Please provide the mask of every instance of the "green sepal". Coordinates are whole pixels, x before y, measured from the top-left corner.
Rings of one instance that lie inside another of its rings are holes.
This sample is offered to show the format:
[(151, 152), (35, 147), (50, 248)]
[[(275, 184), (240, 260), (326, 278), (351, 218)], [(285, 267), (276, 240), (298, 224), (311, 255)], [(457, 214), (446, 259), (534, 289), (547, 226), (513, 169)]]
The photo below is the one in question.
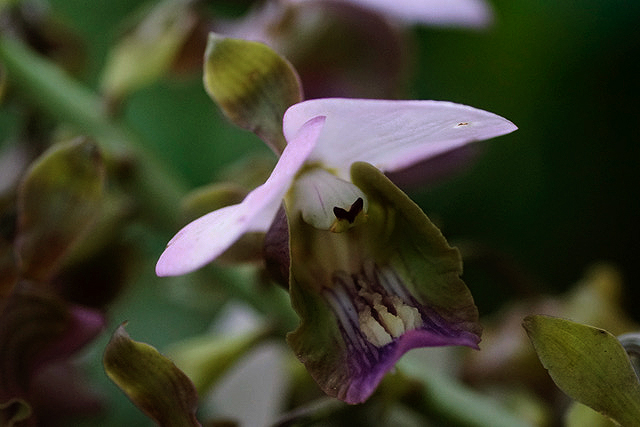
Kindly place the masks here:
[(189, 7), (189, 2), (166, 0), (157, 5), (146, 14), (137, 27), (124, 37), (119, 42), (109, 53), (102, 77), (101, 87), (104, 94), (112, 101), (117, 101), (136, 90), (152, 83), (163, 76), (169, 69), (179, 54), (184, 44), (196, 25), (198, 19)]
[(17, 206), (18, 224), (16, 251), (22, 277), (40, 281), (47, 281), (56, 271), (65, 255), (84, 237), (100, 214), (102, 205), (105, 175), (101, 154), (96, 144), (86, 139), (79, 138), (72, 141), (54, 145), (35, 161), (25, 175), (19, 189)]
[(150, 345), (132, 340), (125, 330), (122, 324), (116, 330), (106, 347), (103, 359), (103, 364), (107, 375), (128, 397), (137, 406), (160, 426), (175, 427), (200, 426), (195, 414), (197, 409), (198, 395), (190, 379), (170, 360), (162, 355)]
[(352, 182), (366, 194), (370, 201), (369, 221), (379, 221), (371, 226), (378, 233), (368, 233), (366, 246), (373, 252), (374, 257), (394, 266), (395, 270), (402, 276), (411, 294), (417, 297), (420, 302), (437, 311), (447, 321), (461, 329), (471, 332), (479, 337), (482, 329), (479, 323), (478, 311), (470, 291), (460, 277), (462, 273), (462, 259), (458, 249), (450, 246), (441, 232), (430, 220), (420, 207), (398, 188), (382, 173), (372, 165), (362, 162), (355, 162), (351, 168)]
[(302, 100), (302, 91), (298, 75), (291, 64), (266, 45), (258, 42), (224, 37), (214, 33), (210, 33), (205, 55), (204, 74), (204, 83), (206, 91), (233, 123), (255, 133), (271, 146), (278, 153), (282, 152), (286, 144), (282, 129), (283, 116), (288, 107)]
[(626, 352), (618, 340), (612, 335), (604, 330), (558, 318), (539, 315), (525, 317), (523, 324), (539, 358), (559, 388), (574, 399), (609, 417), (624, 426), (640, 426), (640, 384)]
[(259, 330), (232, 337), (218, 336), (209, 334), (190, 338), (174, 344), (167, 349), (166, 353), (174, 362), (192, 381), (198, 393), (203, 395), (213, 387), (217, 382), (235, 363), (258, 343), (265, 336), (264, 331)]
[(32, 409), (28, 403), (22, 399), (16, 398), (12, 398), (4, 402), (0, 402), (0, 425), (4, 427), (10, 427), (19, 426), (23, 420), (24, 421), (31, 417), (32, 413)]

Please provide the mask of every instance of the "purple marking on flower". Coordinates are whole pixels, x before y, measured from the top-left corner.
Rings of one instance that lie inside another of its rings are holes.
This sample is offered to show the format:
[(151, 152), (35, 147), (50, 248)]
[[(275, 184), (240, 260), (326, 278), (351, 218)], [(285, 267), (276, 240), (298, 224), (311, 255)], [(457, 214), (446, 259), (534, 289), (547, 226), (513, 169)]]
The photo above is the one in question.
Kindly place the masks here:
[(287, 145), (271, 176), (264, 184), (251, 192), (242, 203), (214, 211), (188, 224), (170, 242), (156, 265), (156, 273), (160, 276), (182, 275), (195, 270), (214, 260), (246, 232), (267, 231), (283, 199), (305, 165), (314, 165), (335, 175), (346, 182), (350, 181), (349, 172), (351, 164), (358, 161), (370, 163), (384, 172), (398, 171), (426, 159), (473, 142), (507, 134), (517, 129), (513, 123), (495, 114), (463, 105), (440, 101), (408, 101), (326, 98), (305, 101), (294, 105), (286, 111), (283, 121), (283, 129)]
[(391, 343), (377, 350), (377, 359), (374, 364), (369, 366), (361, 364), (363, 358), (350, 354), (347, 363), (353, 375), (351, 380), (341, 399), (348, 403), (354, 404), (364, 402), (374, 391), (384, 376), (406, 352), (414, 348), (461, 345), (478, 348), (472, 337), (460, 336), (447, 339), (441, 336), (435, 335), (425, 330), (420, 329), (407, 332)]
[(462, 345), (477, 349), (482, 329), (478, 321), (478, 312), (470, 292), (461, 279), (462, 261), (458, 250), (451, 247), (421, 209), (376, 168), (366, 163), (354, 163), (351, 172), (352, 182), (368, 200), (369, 210), (359, 224), (336, 233), (312, 225), (300, 215), (290, 214), (290, 293), (292, 304), (301, 319), (298, 328), (286, 336), (290, 346), (325, 393), (350, 403), (361, 403), (369, 397), (386, 373), (406, 351), (418, 347)]
[(340, 271), (334, 274), (334, 288), (324, 290), (324, 298), (338, 321), (338, 327), (346, 348), (346, 359), (343, 367), (346, 378), (341, 381), (342, 389), (338, 389), (335, 396), (351, 404), (363, 402), (370, 396), (384, 376), (406, 352), (414, 348), (462, 345), (477, 349), (480, 338), (477, 334), (460, 328), (444, 319), (437, 310), (419, 302), (403, 284), (399, 276), (390, 268), (381, 269), (370, 264), (365, 266), (362, 273), (353, 276)]

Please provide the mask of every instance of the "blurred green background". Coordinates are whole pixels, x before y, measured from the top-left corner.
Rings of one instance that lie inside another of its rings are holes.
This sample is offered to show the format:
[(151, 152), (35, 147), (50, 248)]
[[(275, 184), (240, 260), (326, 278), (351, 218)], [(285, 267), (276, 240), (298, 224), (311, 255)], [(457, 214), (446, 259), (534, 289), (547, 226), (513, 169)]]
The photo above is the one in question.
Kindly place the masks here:
[[(481, 314), (489, 313), (507, 299), (524, 295), (526, 291), (559, 292), (573, 285), (593, 262), (610, 261), (625, 275), (626, 309), (639, 321), (640, 278), (638, 249), (640, 210), (640, 137), (637, 128), (640, 117), (640, 28), (640, 2), (617, 0), (552, 1), (548, 0), (492, 0), (497, 20), (492, 28), (482, 31), (456, 29), (414, 28), (414, 61), (406, 98), (439, 99), (467, 104), (500, 114), (517, 124), (519, 131), (484, 144), (482, 156), (471, 168), (434, 188), (411, 190), (411, 195), (440, 226), (451, 243), (461, 243), (463, 250), (470, 242), (491, 252), (497, 264), (506, 263), (509, 271), (501, 273), (471, 257), (465, 267), (465, 279), (476, 298)], [(125, 109), (130, 124), (172, 169), (192, 186), (208, 183), (218, 168), (250, 152), (269, 151), (259, 139), (226, 123), (203, 90), (200, 74), (185, 78), (168, 78), (133, 95)], [(118, 37), (123, 18), (143, 2), (130, 0), (95, 1), (77, 0), (50, 0), (53, 10), (87, 42), (87, 66), (82, 78), (87, 85), (95, 87), (108, 49)], [(113, 317), (117, 324), (144, 306), (148, 325), (141, 318), (128, 327), (132, 337), (161, 347), (187, 331), (203, 329), (198, 313), (177, 312), (174, 306), (153, 300), (159, 280), (151, 277), (148, 284), (125, 294)], [(500, 280), (512, 270), (523, 278), (523, 290)], [(159, 254), (165, 241), (158, 240), (149, 246), (150, 259)], [(1, 121), (10, 124), (10, 112), (0, 112)]]

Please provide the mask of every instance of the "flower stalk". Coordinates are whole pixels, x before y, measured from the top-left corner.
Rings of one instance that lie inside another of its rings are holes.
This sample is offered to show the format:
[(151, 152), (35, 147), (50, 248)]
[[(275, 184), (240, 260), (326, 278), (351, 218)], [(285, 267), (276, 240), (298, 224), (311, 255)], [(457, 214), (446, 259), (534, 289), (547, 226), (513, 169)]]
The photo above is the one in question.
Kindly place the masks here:
[(133, 159), (135, 165), (132, 186), (136, 191), (136, 197), (145, 207), (144, 212), (152, 214), (152, 220), (165, 230), (170, 230), (178, 221), (178, 206), (181, 198), (186, 190), (185, 186), (145, 148), (138, 137), (122, 123), (108, 116), (105, 106), (100, 97), (71, 78), (55, 65), (34, 53), (22, 43), (4, 36), (0, 36), (0, 60), (5, 68), (11, 84), (16, 86), (29, 97), (32, 103), (47, 113), (63, 122), (71, 123), (78, 131), (96, 139), (108, 158), (116, 161)]

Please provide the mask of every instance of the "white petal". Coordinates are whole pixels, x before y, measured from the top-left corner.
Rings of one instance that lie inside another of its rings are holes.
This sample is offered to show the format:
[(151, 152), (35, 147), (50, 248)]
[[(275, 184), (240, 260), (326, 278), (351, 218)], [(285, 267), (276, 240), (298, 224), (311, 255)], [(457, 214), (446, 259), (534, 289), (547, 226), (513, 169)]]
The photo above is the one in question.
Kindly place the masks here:
[(324, 117), (315, 117), (303, 125), (295, 137), (289, 142), (268, 180), (248, 194), (243, 202), (214, 211), (192, 222), (179, 231), (169, 243), (157, 263), (155, 272), (160, 276), (169, 276), (185, 274), (204, 266), (220, 255), (246, 232), (266, 231), (271, 223), (281, 203), (295, 176), (313, 149), (324, 122)]
[(315, 116), (326, 116), (326, 122), (310, 160), (322, 162), (326, 167), (336, 169), (341, 177), (348, 178), (350, 165), (356, 161), (369, 162), (384, 172), (400, 170), (418, 162), (474, 141), (487, 139), (509, 133), (517, 129), (513, 123), (495, 114), (464, 105), (441, 101), (406, 101), (329, 98), (305, 101), (290, 107), (285, 114), (283, 126), (285, 137), (289, 140), (306, 121)]
[[(410, 24), (421, 24), (441, 26), (486, 27), (493, 21), (493, 10), (485, 0), (342, 0), (372, 10), (389, 17), (400, 20)], [(301, 3), (316, 0), (288, 0), (289, 3)]]

